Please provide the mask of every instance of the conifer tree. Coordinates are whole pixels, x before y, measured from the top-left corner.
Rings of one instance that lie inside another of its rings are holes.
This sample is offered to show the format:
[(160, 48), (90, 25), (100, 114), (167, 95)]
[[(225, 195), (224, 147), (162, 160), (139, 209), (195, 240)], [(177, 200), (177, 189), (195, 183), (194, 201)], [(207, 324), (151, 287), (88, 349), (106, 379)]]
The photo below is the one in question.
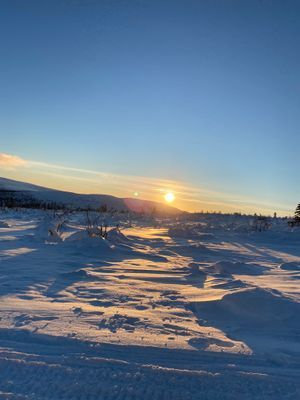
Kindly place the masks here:
[(300, 221), (300, 203), (299, 203), (296, 208), (294, 216), (295, 220)]

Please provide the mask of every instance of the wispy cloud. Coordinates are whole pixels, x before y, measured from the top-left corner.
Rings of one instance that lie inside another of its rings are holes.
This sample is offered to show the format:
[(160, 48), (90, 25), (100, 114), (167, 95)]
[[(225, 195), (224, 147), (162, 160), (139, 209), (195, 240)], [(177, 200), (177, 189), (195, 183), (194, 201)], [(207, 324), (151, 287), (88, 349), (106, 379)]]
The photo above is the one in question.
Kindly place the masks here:
[(4, 153), (0, 153), (0, 167), (6, 169), (10, 170), (24, 165), (27, 163), (26, 160), (23, 159), (18, 156)]
[(271, 213), (274, 209), (283, 214), (288, 214), (288, 206), (263, 199), (241, 195), (234, 193), (229, 193), (212, 190), (204, 186), (190, 184), (177, 180), (165, 179), (150, 177), (119, 174), (41, 162), (40, 161), (26, 160), (18, 156), (0, 153), (0, 169), (4, 169), (12, 172), (5, 174), (14, 179), (30, 181), (30, 182), (58, 189), (83, 193), (95, 193), (112, 194), (121, 197), (131, 197), (134, 192), (138, 192), (141, 198), (158, 201), (162, 201), (164, 194), (168, 191), (174, 192), (176, 199), (175, 206), (190, 211), (211, 210)]

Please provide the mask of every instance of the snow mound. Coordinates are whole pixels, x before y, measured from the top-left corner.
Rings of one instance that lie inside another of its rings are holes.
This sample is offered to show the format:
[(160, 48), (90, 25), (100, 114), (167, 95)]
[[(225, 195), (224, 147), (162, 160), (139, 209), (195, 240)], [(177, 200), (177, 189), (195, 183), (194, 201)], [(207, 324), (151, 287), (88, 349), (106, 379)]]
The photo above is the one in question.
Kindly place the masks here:
[(85, 230), (80, 230), (74, 233), (73, 233), (67, 237), (66, 236), (65, 242), (76, 242), (80, 241), (85, 240), (88, 238), (89, 238), (88, 232)]
[(65, 279), (69, 280), (78, 279), (84, 279), (89, 278), (89, 274), (85, 270), (81, 269), (71, 272), (69, 272), (61, 274), (61, 276)]
[(263, 274), (266, 269), (265, 267), (259, 265), (247, 263), (234, 262), (226, 261), (221, 261), (214, 264), (210, 267), (209, 268), (209, 272), (215, 274), (226, 276), (227, 275), (259, 275)]
[(88, 232), (85, 230), (81, 230), (79, 231), (74, 233), (67, 237), (64, 242), (67, 244), (76, 246), (76, 248), (82, 251), (87, 250), (87, 251), (92, 249), (105, 251), (110, 250), (110, 246), (107, 240), (100, 236), (89, 236)]
[(10, 227), (6, 222), (0, 221), (0, 228), (9, 228)]
[(287, 322), (289, 327), (300, 328), (300, 321), (299, 316), (300, 308), (300, 304), (285, 297), (279, 292), (275, 290), (268, 290), (255, 287), (226, 295), (220, 300), (194, 303), (193, 310), (202, 318), (217, 322), (221, 322), (225, 324), (236, 324), (254, 328), (258, 326), (262, 326), (274, 329), (281, 329), (282, 325)]
[(292, 262), (288, 262), (290, 263), (284, 263), (280, 265), (280, 269), (290, 271), (300, 271), (300, 263)]
[(61, 242), (62, 240), (59, 233), (57, 231), (57, 221), (52, 217), (48, 215), (47, 216), (43, 218), (37, 226), (34, 231), (34, 238), (37, 240), (53, 242)]
[(131, 241), (121, 232), (119, 228), (112, 228), (108, 233), (107, 237), (108, 241), (112, 243), (113, 244), (126, 244)]

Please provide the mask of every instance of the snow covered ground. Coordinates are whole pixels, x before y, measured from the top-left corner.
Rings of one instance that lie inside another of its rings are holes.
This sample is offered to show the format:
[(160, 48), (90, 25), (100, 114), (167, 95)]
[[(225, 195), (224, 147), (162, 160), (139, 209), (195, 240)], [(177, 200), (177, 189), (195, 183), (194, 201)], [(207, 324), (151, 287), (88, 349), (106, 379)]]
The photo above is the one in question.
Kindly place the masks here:
[(191, 399), (300, 399), (300, 290), (300, 228), (289, 228), (285, 219), (273, 219), (265, 231), (259, 231), (257, 223), (250, 218), (237, 216), (205, 215), (194, 221), (185, 222), (144, 220), (137, 221), (129, 229), (121, 220), (122, 234), (117, 229), (109, 232), (107, 240), (97, 237), (89, 237), (84, 230), (84, 214), (73, 214), (64, 225), (59, 235), (48, 236), (48, 229), (54, 230), (57, 223), (47, 212), (26, 210), (17, 212), (7, 211), (0, 214), (0, 399), (93, 399), (144, 400)]

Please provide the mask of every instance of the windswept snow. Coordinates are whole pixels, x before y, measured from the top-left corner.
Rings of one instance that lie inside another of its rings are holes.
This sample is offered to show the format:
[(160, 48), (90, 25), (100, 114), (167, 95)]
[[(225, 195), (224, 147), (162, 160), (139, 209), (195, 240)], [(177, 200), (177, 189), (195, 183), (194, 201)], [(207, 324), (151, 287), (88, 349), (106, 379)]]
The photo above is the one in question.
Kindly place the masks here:
[(252, 218), (236, 216), (204, 215), (196, 221), (153, 220), (145, 217), (129, 222), (121, 215), (110, 220), (107, 239), (87, 232), (83, 214), (73, 213), (61, 226), (51, 213), (40, 211), (2, 211), (0, 233), (0, 399), (73, 399), (104, 400), (225, 399), (257, 399), (279, 400), (300, 398), (299, 370), (300, 362), (300, 295), (299, 290), (300, 268), (300, 229), (288, 227), (285, 219), (270, 220), (267, 231), (258, 231)]

